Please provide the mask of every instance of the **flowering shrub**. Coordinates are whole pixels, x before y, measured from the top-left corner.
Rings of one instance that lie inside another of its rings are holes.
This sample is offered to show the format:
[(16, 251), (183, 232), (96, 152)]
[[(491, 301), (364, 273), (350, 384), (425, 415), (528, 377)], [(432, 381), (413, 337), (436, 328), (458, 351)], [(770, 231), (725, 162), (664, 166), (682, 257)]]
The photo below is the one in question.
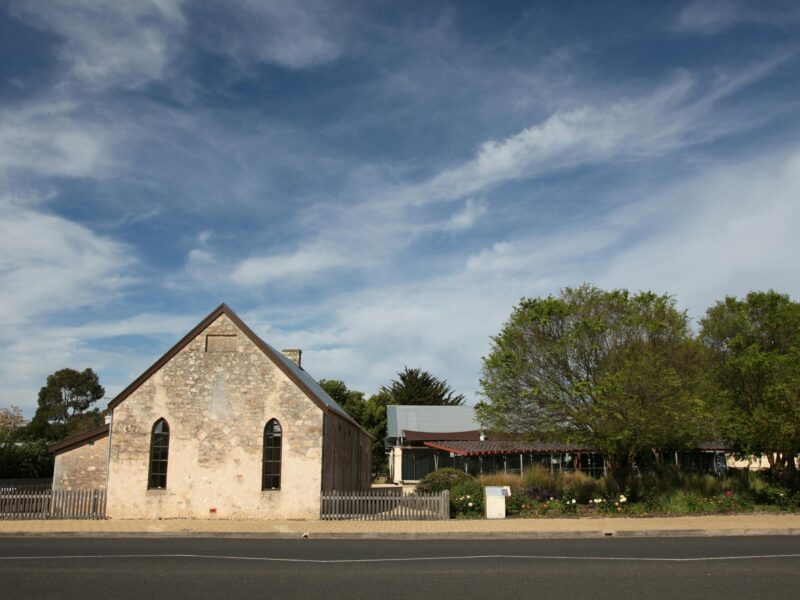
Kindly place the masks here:
[(562, 496), (549, 489), (536, 487), (512, 487), (511, 496), (506, 499), (506, 510), (508, 515), (519, 515), (525, 517), (570, 515), (577, 514), (579, 503), (577, 499), (568, 494)]
[(577, 499), (573, 498), (566, 494), (560, 501), (560, 508), (563, 513), (568, 514), (577, 514)]
[(450, 498), (452, 514), (457, 517), (468, 518), (481, 517), (484, 513), (484, 489), (474, 478), (455, 485), (450, 491)]
[(607, 494), (604, 496), (599, 496), (589, 500), (589, 505), (604, 513), (613, 514), (626, 512), (629, 506), (628, 499), (628, 491), (624, 493)]
[(726, 490), (723, 494), (715, 498), (709, 499), (711, 504), (715, 506), (719, 510), (727, 512), (734, 512), (752, 509), (752, 503), (750, 499), (743, 496), (730, 490)]

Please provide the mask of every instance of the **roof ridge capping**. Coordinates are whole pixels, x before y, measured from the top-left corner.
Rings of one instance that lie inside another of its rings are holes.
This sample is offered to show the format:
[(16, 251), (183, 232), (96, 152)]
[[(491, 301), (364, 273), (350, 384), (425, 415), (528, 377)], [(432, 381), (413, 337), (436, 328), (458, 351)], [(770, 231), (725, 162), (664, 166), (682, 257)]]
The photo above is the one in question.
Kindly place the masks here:
[(112, 410), (129, 396), (220, 316), (225, 315), (308, 397), (322, 410), (332, 412), (356, 425), (363, 432), (372, 437), (361, 425), (330, 397), (306, 371), (260, 338), (224, 301), (203, 319), (153, 364), (109, 402), (108, 409)]

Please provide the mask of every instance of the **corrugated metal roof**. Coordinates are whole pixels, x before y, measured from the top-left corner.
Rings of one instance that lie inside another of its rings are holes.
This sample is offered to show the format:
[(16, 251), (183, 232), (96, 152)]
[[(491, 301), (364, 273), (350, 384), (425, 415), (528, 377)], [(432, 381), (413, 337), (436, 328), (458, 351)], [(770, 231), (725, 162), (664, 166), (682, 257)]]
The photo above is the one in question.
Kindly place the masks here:
[(299, 366), (292, 360), (262, 340), (265, 346), (267, 346), (275, 353), (275, 357), (279, 360), (299, 378), (316, 395), (318, 399), (335, 412), (345, 417), (349, 420), (353, 419), (342, 407), (321, 388), (315, 379), (308, 374), (303, 368)]
[(405, 405), (388, 405), (387, 410), (387, 437), (401, 437), (403, 430), (408, 430), (428, 432), (453, 432), (477, 430), (482, 429), (476, 418), (473, 406), (427, 406)]

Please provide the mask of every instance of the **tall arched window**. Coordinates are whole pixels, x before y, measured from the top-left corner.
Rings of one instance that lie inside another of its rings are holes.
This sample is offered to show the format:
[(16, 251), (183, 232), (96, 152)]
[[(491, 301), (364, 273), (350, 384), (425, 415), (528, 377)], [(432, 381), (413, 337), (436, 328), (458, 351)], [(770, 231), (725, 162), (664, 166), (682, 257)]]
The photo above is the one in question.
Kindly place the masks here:
[(264, 430), (262, 484), (262, 490), (276, 490), (280, 489), (281, 468), (281, 453), (282, 431), (280, 423), (275, 419), (271, 419), (266, 425)]
[(157, 420), (153, 427), (151, 435), (150, 458), (148, 480), (148, 489), (165, 489), (167, 480), (168, 453), (169, 447), (169, 426), (164, 418)]

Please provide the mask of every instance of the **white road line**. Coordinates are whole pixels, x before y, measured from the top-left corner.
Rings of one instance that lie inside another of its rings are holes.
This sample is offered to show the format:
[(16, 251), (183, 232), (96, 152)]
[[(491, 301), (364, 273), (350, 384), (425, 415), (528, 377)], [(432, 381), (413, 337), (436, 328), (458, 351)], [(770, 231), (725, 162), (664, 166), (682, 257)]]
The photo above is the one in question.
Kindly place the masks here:
[(786, 554), (723, 556), (678, 558), (656, 557), (621, 557), (542, 555), (513, 555), (499, 554), (455, 556), (409, 557), (351, 559), (310, 559), (275, 557), (261, 557), (193, 554), (131, 554), (23, 556), (8, 556), (0, 557), (0, 561), (48, 560), (152, 558), (178, 558), (246, 561), (277, 562), (323, 564), (370, 563), (412, 562), (421, 561), (446, 561), (498, 559), (549, 560), (615, 561), (646, 562), (692, 562), (792, 558), (800, 558), (800, 553)]

